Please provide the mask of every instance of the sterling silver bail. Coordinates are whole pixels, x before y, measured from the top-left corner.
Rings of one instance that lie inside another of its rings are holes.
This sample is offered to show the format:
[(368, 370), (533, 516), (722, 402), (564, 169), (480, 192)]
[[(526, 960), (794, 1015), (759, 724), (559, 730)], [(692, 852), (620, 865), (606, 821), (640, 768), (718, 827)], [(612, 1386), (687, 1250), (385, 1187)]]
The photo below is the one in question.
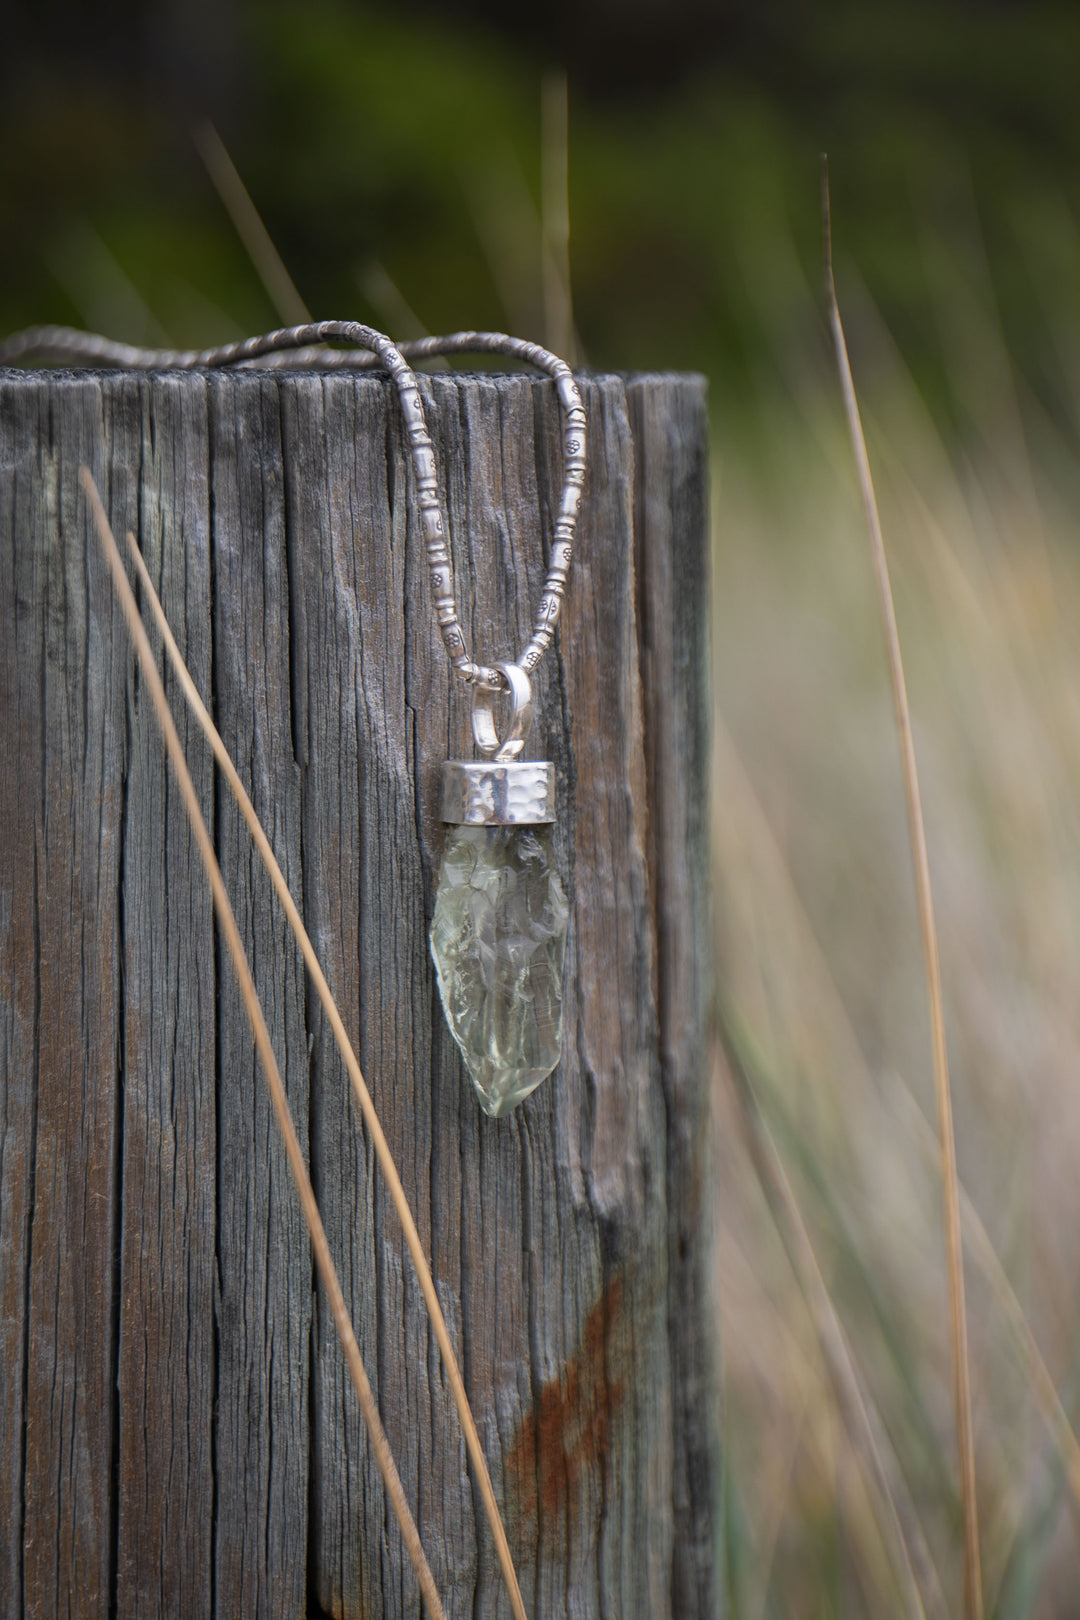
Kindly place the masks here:
[(532, 691), (529, 676), (518, 664), (506, 662), (495, 665), (505, 679), (511, 711), (505, 735), (500, 737), (492, 708), (497, 694), (489, 688), (476, 687), (473, 693), (472, 726), (476, 745), (488, 758), (482, 761), (445, 761), (442, 768), (441, 820), (448, 823), (474, 825), (534, 825), (554, 822), (554, 767), (551, 763), (518, 761), (532, 720)]
[(477, 686), (473, 692), (472, 725), (475, 743), (481, 752), (499, 762), (515, 759), (521, 753), (532, 719), (532, 691), (529, 676), (519, 665), (508, 661), (494, 665), (506, 680), (510, 701), (510, 720), (505, 737), (500, 739), (493, 714), (493, 703), (496, 693), (491, 687)]

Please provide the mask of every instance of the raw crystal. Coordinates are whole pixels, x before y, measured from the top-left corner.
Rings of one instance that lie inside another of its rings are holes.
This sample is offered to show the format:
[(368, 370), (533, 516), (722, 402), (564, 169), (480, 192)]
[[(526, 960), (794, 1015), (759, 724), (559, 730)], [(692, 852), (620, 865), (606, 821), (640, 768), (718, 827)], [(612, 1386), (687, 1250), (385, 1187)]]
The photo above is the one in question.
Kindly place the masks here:
[(494, 1118), (508, 1113), (549, 1075), (560, 1059), (562, 1034), (562, 979), (569, 907), (553, 861), (550, 825), (448, 825), (430, 938), (441, 998), (450, 1029), (463, 1055), (484, 1111)]

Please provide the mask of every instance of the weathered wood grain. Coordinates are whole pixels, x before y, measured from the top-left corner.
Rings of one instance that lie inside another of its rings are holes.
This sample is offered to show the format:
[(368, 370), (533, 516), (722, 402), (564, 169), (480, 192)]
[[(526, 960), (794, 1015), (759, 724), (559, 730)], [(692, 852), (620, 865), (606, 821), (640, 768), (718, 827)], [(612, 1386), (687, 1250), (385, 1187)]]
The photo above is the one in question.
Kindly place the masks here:
[[(134, 527), (177, 634), (277, 851), (353, 1035), (431, 1259), (533, 1615), (713, 1615), (713, 1408), (702, 1288), (706, 445), (703, 387), (697, 378), (585, 379), (591, 456), (577, 558), (558, 644), (541, 671), (533, 752), (558, 765), (558, 856), (573, 900), (563, 1064), (510, 1119), (482, 1117), (440, 1013), (426, 943), (439, 853), (438, 774), (443, 757), (467, 752), (468, 708), (434, 636), (409, 467), (387, 384), (344, 374), (0, 375), (0, 1356), (0, 1615), (415, 1615), (419, 1599), (344, 1372), (209, 902), (75, 483), (80, 459), (92, 465), (116, 528)], [(508, 1613), (433, 1334), (328, 1031), (231, 801), (214, 783), (206, 748), (177, 713), (260, 990), (367, 1367), (449, 1613)], [(525, 640), (542, 579), (558, 441), (553, 389), (526, 377), (443, 375), (422, 384), (446, 491), (461, 616), (479, 657), (510, 657)]]
[[(215, 1477), (244, 1485), (218, 1492), (215, 1527), (216, 1600), (220, 1614), (302, 1614), (306, 1596), (309, 1350), (312, 1284), (307, 1238), (235, 980), (222, 952), (218, 960), (218, 1263), (220, 1276)], [(236, 763), (294, 896), (304, 904), (300, 858), (300, 770), (293, 756), (284, 464), (279, 391), (272, 376), (214, 377), (207, 379), (211, 468), (214, 646), (213, 706), (222, 738)], [(308, 1133), (305, 991), (302, 961), (231, 795), (218, 793), (216, 843), (301, 1141)]]
[[(121, 898), (125, 1019), (122, 1055), (121, 1243), (116, 1477), (116, 1614), (126, 1620), (145, 1615), (178, 1616), (210, 1613), (214, 1535), (214, 1271), (217, 1236), (216, 990), (210, 895), (182, 805), (166, 766), (160, 735), (140, 683), (128, 682), (129, 747)], [(196, 681), (208, 692), (212, 676), (208, 426), (205, 393), (169, 377), (144, 380), (136, 400), (141, 457), (130, 512), (155, 584)], [(209, 752), (168, 686), (204, 814), (213, 817), (214, 785)], [(110, 379), (108, 386), (130, 396), (129, 382)]]
[(673, 1444), (673, 1508), (680, 1531), (672, 1573), (672, 1610), (676, 1615), (706, 1613), (712, 1588), (715, 1521), (711, 1488), (719, 1437), (710, 1350), (698, 1316), (707, 1280), (702, 1235), (707, 1220), (704, 1097), (700, 1081), (706, 1060), (703, 1036), (708, 985), (708, 932), (705, 906), (699, 902), (709, 887), (703, 782), (706, 778), (708, 743), (707, 624), (704, 613), (687, 611), (688, 604), (709, 601), (708, 551), (699, 539), (708, 526), (707, 422), (704, 384), (695, 390), (686, 379), (646, 376), (629, 379), (627, 397), (635, 447), (636, 556), (640, 585), (640, 644), (646, 713), (645, 734), (650, 814), (649, 865), (657, 955), (658, 1034), (667, 1142), (668, 1263), (667, 1304), (672, 1360)]

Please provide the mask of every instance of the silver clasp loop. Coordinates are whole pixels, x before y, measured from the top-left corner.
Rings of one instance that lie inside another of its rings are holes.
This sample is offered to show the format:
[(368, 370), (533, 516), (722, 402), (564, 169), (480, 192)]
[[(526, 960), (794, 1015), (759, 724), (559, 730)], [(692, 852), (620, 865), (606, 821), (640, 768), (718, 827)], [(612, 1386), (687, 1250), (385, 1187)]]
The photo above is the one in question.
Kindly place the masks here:
[(505, 662), (495, 666), (506, 679), (510, 702), (510, 718), (505, 737), (500, 738), (495, 722), (492, 705), (495, 694), (483, 688), (473, 688), (472, 728), (476, 745), (482, 753), (499, 761), (513, 760), (521, 753), (532, 719), (532, 692), (530, 680), (525, 671), (517, 664)]

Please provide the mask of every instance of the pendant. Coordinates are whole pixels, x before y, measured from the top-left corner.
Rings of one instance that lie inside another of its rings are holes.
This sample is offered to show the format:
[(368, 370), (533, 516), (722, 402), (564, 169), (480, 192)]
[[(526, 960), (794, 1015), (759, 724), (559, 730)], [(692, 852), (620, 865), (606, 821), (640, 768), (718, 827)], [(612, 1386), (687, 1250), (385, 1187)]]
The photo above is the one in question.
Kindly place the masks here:
[(569, 907), (553, 858), (554, 768), (550, 763), (517, 761), (531, 717), (531, 685), (519, 665), (498, 664), (510, 688), (511, 720), (505, 740), (498, 737), (488, 692), (475, 693), (472, 726), (478, 747), (490, 757), (479, 762), (447, 761), (442, 768), (442, 818), (447, 827), (430, 938), (440, 996), (448, 1025), (461, 1052), (484, 1112), (495, 1118), (509, 1113), (553, 1071), (560, 1059), (562, 1042), (562, 985)]

